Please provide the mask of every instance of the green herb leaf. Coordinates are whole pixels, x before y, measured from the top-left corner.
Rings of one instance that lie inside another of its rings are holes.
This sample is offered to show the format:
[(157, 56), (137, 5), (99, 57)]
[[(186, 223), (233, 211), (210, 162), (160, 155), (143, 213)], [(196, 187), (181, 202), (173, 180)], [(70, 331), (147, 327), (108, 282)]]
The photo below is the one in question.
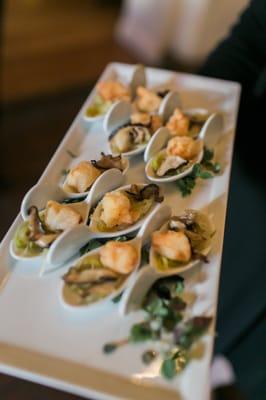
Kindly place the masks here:
[(214, 155), (214, 151), (210, 149), (209, 149), (206, 147), (204, 147), (204, 152), (202, 162), (203, 164), (208, 162), (212, 160)]
[(108, 343), (103, 346), (103, 351), (105, 354), (109, 354), (115, 351), (117, 348), (118, 347), (116, 343)]
[(144, 305), (144, 309), (150, 314), (153, 316), (163, 317), (168, 315), (168, 310), (163, 300), (154, 293), (151, 293)]
[(148, 245), (146, 245), (142, 247), (141, 254), (141, 259), (143, 264), (145, 264), (149, 263), (149, 248), (150, 246)]
[(117, 303), (120, 301), (123, 294), (123, 292), (119, 294), (119, 295), (112, 299), (112, 302), (116, 304)]
[(195, 186), (196, 182), (195, 177), (191, 176), (186, 176), (188, 177), (185, 177), (176, 181), (176, 184), (178, 189), (181, 193), (182, 197), (185, 197), (191, 194), (192, 190)]
[(79, 250), (80, 255), (83, 255), (90, 251), (95, 249), (101, 246), (102, 246), (102, 242), (96, 239), (92, 239), (84, 246)]
[(64, 176), (68, 175), (68, 174), (70, 170), (68, 169), (63, 169), (62, 172), (63, 177)]
[(120, 242), (124, 242), (129, 240), (129, 239), (126, 235), (122, 235), (117, 237), (113, 240)]
[(213, 176), (210, 172), (206, 171), (202, 171), (199, 175), (200, 178), (203, 179), (209, 179), (213, 177)]
[(213, 318), (209, 317), (195, 317), (185, 322), (183, 326), (178, 326), (175, 331), (174, 334), (175, 339), (175, 343), (185, 348), (186, 349), (190, 348), (193, 342), (199, 338), (208, 328)]
[(199, 176), (200, 176), (202, 170), (202, 166), (198, 163), (194, 165), (191, 173), (191, 176), (195, 178)]
[(176, 284), (175, 292), (178, 294), (181, 294), (184, 290), (184, 279), (180, 280), (178, 280)]
[(152, 339), (152, 331), (150, 327), (149, 323), (145, 322), (141, 322), (143, 323), (140, 323), (133, 325), (131, 329), (130, 334), (129, 340), (132, 342), (140, 342)]
[(64, 204), (68, 204), (77, 203), (82, 201), (87, 197), (85, 196), (79, 196), (81, 197), (73, 198), (67, 198), (62, 200), (61, 203)]
[(165, 360), (164, 360), (161, 366), (161, 373), (165, 378), (170, 380), (173, 379), (176, 374), (176, 362), (173, 358), (169, 358)]
[(221, 167), (220, 163), (217, 162), (213, 164), (213, 172), (217, 174), (218, 173), (221, 171)]
[(145, 351), (142, 355), (142, 360), (144, 364), (148, 365), (152, 363), (157, 356), (157, 353), (153, 350), (149, 350)]

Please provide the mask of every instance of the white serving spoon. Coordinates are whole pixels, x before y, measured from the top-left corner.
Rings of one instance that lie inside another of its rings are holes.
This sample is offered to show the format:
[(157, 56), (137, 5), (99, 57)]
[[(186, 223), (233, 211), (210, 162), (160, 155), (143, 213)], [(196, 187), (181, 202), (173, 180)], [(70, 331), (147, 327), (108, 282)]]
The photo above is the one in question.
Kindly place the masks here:
[[(79, 231), (87, 232), (88, 230), (87, 222), (89, 214), (91, 208), (105, 193), (114, 189), (121, 185), (124, 181), (124, 177), (122, 173), (117, 169), (110, 169), (103, 174), (98, 177), (92, 186), (92, 187), (86, 198), (82, 201), (74, 203), (69, 203), (68, 206), (78, 212), (81, 216), (82, 222), (77, 227), (67, 230), (58, 236), (58, 237), (52, 244), (50, 248), (46, 252), (48, 261), (50, 257), (50, 253), (60, 245), (62, 236), (70, 231), (74, 231), (72, 236), (75, 237), (75, 228)], [(15, 250), (14, 238), (10, 243), (10, 253), (15, 259), (20, 260), (26, 260), (36, 258), (31, 256), (27, 257), (23, 255), (19, 252)], [(66, 248), (66, 253), (68, 250)]]
[[(144, 155), (144, 160), (146, 163), (145, 172), (147, 177), (150, 181), (157, 182), (172, 182), (182, 178), (188, 175), (192, 172), (194, 165), (201, 162), (203, 157), (204, 152), (203, 148), (193, 160), (192, 159), (189, 167), (188, 167), (182, 172), (178, 174), (170, 176), (163, 176), (161, 177), (157, 176), (152, 167), (152, 161), (153, 157), (158, 155), (158, 153), (165, 154), (165, 148), (169, 140), (173, 137), (167, 128), (162, 127), (155, 133), (147, 145)], [(223, 129), (223, 118), (222, 114), (218, 113), (213, 113), (207, 120), (202, 127), (198, 136), (196, 140), (201, 141), (208, 144), (211, 148), (215, 146), (221, 133)], [(199, 110), (199, 109), (190, 109), (191, 114), (195, 110)], [(200, 110), (203, 112), (203, 109)]]
[[(133, 281), (141, 263), (141, 252), (142, 246), (146, 243), (150, 236), (153, 231), (157, 229), (167, 220), (168, 220), (171, 214), (171, 210), (169, 206), (163, 205), (158, 205), (150, 214), (143, 224), (135, 238), (130, 240), (126, 242), (132, 245), (136, 250), (138, 255), (136, 263), (132, 270), (132, 272), (126, 276), (125, 280), (122, 283), (116, 290), (109, 295), (97, 301), (87, 305), (74, 305), (67, 297), (67, 293), (64, 289), (66, 284), (62, 281), (60, 283), (60, 295), (62, 303), (73, 309), (82, 308), (90, 309), (103, 303), (111, 300), (119, 295), (127, 286), (132, 279)], [(88, 257), (91, 256), (99, 255), (101, 247), (98, 248), (87, 253), (81, 257), (76, 261), (74, 266), (82, 264), (82, 261)]]
[[(47, 260), (50, 265), (59, 265), (65, 262), (75, 254), (87, 243), (92, 239), (99, 238), (110, 238), (128, 234), (138, 230), (143, 224), (149, 216), (154, 208), (155, 208), (159, 205), (155, 203), (148, 212), (148, 213), (138, 220), (138, 221), (124, 229), (108, 232), (98, 231), (96, 219), (92, 217), (89, 225), (79, 225), (67, 231), (63, 232), (55, 242), (51, 246), (47, 254)], [(113, 191), (124, 191), (130, 189), (131, 185), (127, 185), (122, 187), (119, 187)], [(100, 213), (100, 202), (93, 213)], [(148, 186), (145, 184), (137, 184), (143, 187)], [(106, 193), (111, 190), (107, 190)]]
[[(69, 191), (64, 180), (63, 185), (54, 186), (49, 182), (46, 181), (35, 185), (27, 192), (22, 201), (21, 207), (20, 211), (23, 219), (26, 220), (28, 219), (28, 211), (31, 206), (36, 206), (39, 210), (44, 209), (48, 200), (52, 199), (56, 201), (60, 202), (67, 198), (71, 199), (74, 198), (79, 198), (87, 196), (90, 192), (94, 190), (95, 184), (97, 188), (99, 183), (98, 178), (104, 176), (107, 172), (107, 180), (109, 176), (107, 169), (96, 179), (88, 191), (81, 193), (74, 193)], [(122, 160), (123, 165), (123, 169), (122, 174), (125, 176), (129, 168), (129, 160), (123, 157)]]
[(132, 100), (134, 100), (136, 96), (136, 93), (137, 89), (139, 86), (146, 87), (147, 82), (145, 68), (143, 65), (140, 64), (136, 66), (133, 72), (133, 73), (130, 85), (131, 97)]
[[(109, 138), (112, 133), (116, 131), (121, 127), (127, 124), (130, 125), (130, 118), (133, 111), (133, 107), (129, 102), (123, 101), (119, 101), (114, 103), (107, 113), (103, 123), (104, 130), (106, 134), (108, 140), (109, 150), (112, 154), (116, 155), (119, 153), (116, 153), (112, 150)], [(135, 148), (129, 151), (120, 153), (125, 157), (132, 157), (137, 155), (143, 153), (146, 147), (147, 147), (147, 143), (136, 146)], [(154, 133), (152, 137), (156, 134)]]
[[(142, 86), (146, 86), (146, 78), (145, 67), (142, 65), (136, 65), (136, 66), (133, 71), (131, 79), (129, 85), (129, 87), (131, 95), (131, 99), (134, 100), (136, 93), (137, 87)], [(93, 102), (93, 99), (86, 107), (86, 108), (82, 116), (84, 122), (89, 123), (97, 122), (103, 120), (110, 109), (109, 108), (107, 112), (94, 116), (90, 116), (86, 115), (86, 111), (90, 106)]]
[[(63, 184), (60, 186), (64, 192), (66, 197), (71, 199), (72, 198), (77, 198), (81, 197), (86, 196), (88, 195), (92, 187), (87, 191), (83, 192), (79, 192), (79, 193), (71, 191), (71, 189), (67, 184), (66, 179), (68, 178), (65, 178)], [(129, 165), (130, 165), (128, 158), (124, 157), (121, 157), (121, 161), (123, 170), (121, 171), (123, 175), (126, 175), (129, 169)], [(108, 170), (106, 170), (102, 172), (101, 175), (105, 174)]]
[[(133, 111), (133, 107), (129, 102), (123, 101), (119, 101), (114, 103), (107, 113), (103, 123), (104, 130), (108, 139), (109, 150), (111, 153), (116, 155), (112, 149), (109, 139), (110, 135), (121, 127), (127, 124), (130, 124), (130, 118)], [(132, 150), (120, 153), (125, 157), (132, 157), (142, 153), (147, 145), (147, 143), (137, 146)]]
[[(170, 268), (165, 271), (161, 271), (157, 269), (154, 249), (151, 246), (149, 260), (149, 264), (140, 269), (136, 275), (134, 281), (132, 280), (125, 290), (119, 304), (119, 311), (121, 315), (125, 315), (134, 310), (139, 309), (143, 301), (146, 294), (153, 284), (159, 279), (181, 274), (193, 268), (202, 262), (201, 260), (192, 260), (185, 264), (175, 268)], [(207, 256), (211, 249), (211, 245), (203, 251), (203, 255)], [(166, 225), (164, 225), (160, 230), (166, 229)]]
[(167, 124), (166, 123), (174, 112), (175, 108), (180, 108), (182, 107), (180, 97), (178, 93), (173, 91), (170, 91), (163, 99), (160, 105), (159, 112), (160, 117), (162, 118), (163, 124)]

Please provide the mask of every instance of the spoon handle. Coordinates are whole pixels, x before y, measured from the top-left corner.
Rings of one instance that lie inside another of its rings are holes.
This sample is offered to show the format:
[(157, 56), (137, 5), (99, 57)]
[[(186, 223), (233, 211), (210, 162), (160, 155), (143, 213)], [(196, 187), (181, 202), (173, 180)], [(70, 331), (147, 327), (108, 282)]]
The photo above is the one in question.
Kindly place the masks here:
[(170, 133), (168, 129), (166, 127), (162, 127), (157, 130), (149, 141), (146, 147), (144, 154), (144, 161), (147, 162), (161, 150), (165, 147), (170, 137)]
[(223, 115), (220, 113), (214, 113), (209, 116), (209, 117), (203, 126), (198, 137), (198, 139), (202, 139), (203, 140), (211, 147), (215, 146), (218, 140), (219, 135), (220, 135), (223, 130), (224, 126), (224, 122)]
[(103, 121), (103, 125), (104, 131), (106, 134), (109, 139), (110, 134), (117, 129), (130, 121), (130, 116), (132, 111), (132, 107), (131, 103), (127, 101), (122, 100), (116, 102), (111, 106), (106, 115)]
[(131, 311), (139, 309), (147, 292), (153, 284), (161, 275), (155, 269), (149, 265), (142, 267), (135, 275), (130, 278), (128, 282), (127, 287), (123, 294), (119, 304), (119, 312), (122, 316), (126, 315)]
[(176, 108), (181, 108), (182, 106), (180, 97), (178, 93), (173, 91), (170, 91), (164, 98), (161, 103), (159, 110), (159, 115), (160, 115), (165, 125), (171, 116)]
[(104, 194), (122, 185), (124, 181), (125, 178), (123, 174), (119, 169), (113, 168), (106, 171), (97, 178), (96, 180), (93, 184), (87, 196), (84, 201), (88, 204), (93, 205), (97, 202), (102, 198)]
[(98, 237), (98, 235), (89, 231), (88, 226), (84, 225), (78, 225), (62, 233), (53, 243), (49, 249), (47, 253), (47, 262), (52, 265), (59, 265), (65, 262), (74, 255), (90, 240), (94, 238)]
[(134, 100), (137, 94), (137, 88), (140, 86), (146, 87), (146, 77), (145, 68), (143, 65), (139, 64), (138, 66), (137, 64), (133, 72), (132, 77), (130, 84), (131, 100)]
[(164, 222), (170, 218), (171, 214), (171, 209), (169, 206), (162, 204), (156, 206), (149, 216), (145, 221), (138, 233), (136, 238), (139, 238), (143, 244), (147, 241), (153, 231), (154, 231), (163, 225)]

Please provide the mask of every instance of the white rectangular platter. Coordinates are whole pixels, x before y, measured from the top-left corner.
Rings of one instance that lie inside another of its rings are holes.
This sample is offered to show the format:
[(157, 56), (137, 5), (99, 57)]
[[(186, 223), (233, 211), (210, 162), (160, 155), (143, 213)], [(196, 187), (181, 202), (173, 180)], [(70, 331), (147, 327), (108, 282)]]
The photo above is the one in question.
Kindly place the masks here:
[[(131, 324), (142, 320), (142, 311), (132, 313), (123, 318), (118, 314), (117, 305), (111, 302), (96, 313), (72, 312), (62, 307), (58, 294), (58, 281), (70, 264), (40, 277), (40, 265), (33, 261), (26, 263), (12, 260), (8, 251), (9, 243), (21, 219), (19, 215), (2, 242), (0, 250), (0, 371), (89, 398), (102, 399), (163, 399), (207, 400), (209, 392), (209, 373), (214, 337), (214, 331), (204, 337), (204, 355), (199, 359), (193, 360), (181, 374), (171, 381), (166, 381), (158, 375), (158, 365), (144, 366), (141, 361), (141, 355), (146, 345), (128, 345), (107, 357), (102, 351), (103, 344), (117, 338), (127, 337)], [(182, 198), (174, 183), (162, 185), (165, 195), (165, 201), (173, 208), (173, 214), (181, 213), (185, 208), (207, 209), (213, 216), (217, 231), (215, 236), (209, 264), (201, 265), (184, 274), (187, 286), (198, 295), (193, 310), (194, 314), (207, 313), (215, 316), (216, 312), (226, 210), (235, 129), (240, 95), (240, 86), (236, 83), (217, 80), (152, 68), (147, 68), (148, 86), (164, 84), (178, 90), (184, 107), (203, 107), (213, 111), (221, 111), (225, 118), (225, 128), (221, 135), (216, 151), (216, 157), (222, 165), (222, 173), (212, 179), (199, 181), (191, 196)], [(86, 125), (82, 120), (81, 116), (94, 94), (94, 90), (84, 104), (51, 161), (40, 179), (53, 183), (59, 180), (63, 170), (82, 159), (96, 159), (101, 151), (108, 151), (101, 123)], [(100, 80), (115, 76), (128, 83), (134, 66), (111, 62), (106, 68)], [(143, 154), (130, 161), (130, 167), (125, 183), (145, 182)], [(78, 159), (73, 160), (66, 150), (78, 154)]]

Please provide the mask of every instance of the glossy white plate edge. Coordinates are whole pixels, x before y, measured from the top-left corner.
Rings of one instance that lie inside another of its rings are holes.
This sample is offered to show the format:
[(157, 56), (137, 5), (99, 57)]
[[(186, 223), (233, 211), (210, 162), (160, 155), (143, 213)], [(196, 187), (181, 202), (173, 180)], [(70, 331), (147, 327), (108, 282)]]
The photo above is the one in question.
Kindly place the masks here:
[[(102, 381), (97, 383), (93, 374), (95, 370), (77, 364), (76, 368), (80, 367), (81, 375), (73, 377), (72, 369), (75, 364), (74, 362), (53, 358), (41, 353), (35, 352), (9, 345), (6, 343), (0, 343), (0, 370), (5, 373), (40, 383), (83, 396), (95, 397), (102, 399), (124, 399), (125, 394), (130, 392), (134, 398), (138, 398), (137, 393), (139, 388), (139, 395), (143, 396), (147, 399), (152, 398), (162, 390), (164, 395), (168, 394), (164, 399), (178, 398), (175, 392), (169, 392), (163, 388), (156, 386), (140, 386), (131, 383), (126, 379), (120, 376), (115, 375), (111, 375), (100, 370), (101, 378), (106, 374), (105, 389), (102, 386)], [(41, 177), (40, 180), (52, 169), (58, 154), (66, 145), (71, 135), (72, 128), (78, 120), (89, 99), (93, 92), (86, 101), (69, 129), (65, 137)], [(21, 218), (18, 216), (9, 230), (2, 242), (1, 246), (4, 256), (10, 256), (6, 246), (13, 234)], [(226, 82), (219, 80), (206, 78), (210, 81), (223, 83), (232, 89), (236, 98), (235, 109), (237, 111), (239, 102), (240, 92), (240, 86), (234, 82)], [(119, 63), (111, 63), (106, 68), (103, 74), (99, 80), (103, 80), (105, 75), (108, 75), (110, 68), (130, 68), (130, 65), (126, 65)], [(6, 271), (6, 267), (4, 265), (4, 271), (0, 270), (1, 285), (4, 284), (10, 271)], [(114, 388), (108, 380), (116, 378), (122, 386)], [(217, 307), (219, 276), (218, 272), (216, 282), (216, 292), (215, 307)], [(184, 77), (193, 79), (193, 75), (185, 74), (177, 74), (177, 79)], [(209, 349), (209, 353), (206, 359), (208, 364), (211, 359), (213, 342)], [(147, 71), (165, 72), (169, 73), (171, 71), (160, 70), (149, 67)], [(55, 362), (61, 365), (59, 370), (50, 367)], [(229, 179), (230, 169), (229, 167), (227, 181), (227, 190), (229, 186)], [(52, 364), (47, 369), (47, 357)], [(230, 150), (232, 160), (233, 149)], [(225, 200), (227, 201), (228, 191), (227, 191)], [(234, 123), (235, 125), (236, 115), (234, 115)], [(224, 217), (226, 212), (226, 206), (224, 209)], [(82, 373), (86, 369), (86, 376)], [(92, 370), (92, 375), (87, 373)], [(120, 395), (122, 390), (124, 395)], [(109, 382), (112, 388), (109, 387)]]

